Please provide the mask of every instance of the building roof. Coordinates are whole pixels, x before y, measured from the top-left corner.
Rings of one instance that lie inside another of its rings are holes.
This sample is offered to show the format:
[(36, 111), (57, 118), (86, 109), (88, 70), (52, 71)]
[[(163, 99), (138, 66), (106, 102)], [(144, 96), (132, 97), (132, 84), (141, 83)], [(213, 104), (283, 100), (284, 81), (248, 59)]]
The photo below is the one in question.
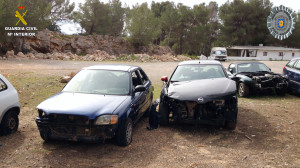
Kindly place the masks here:
[(179, 63), (178, 65), (190, 65), (205, 64), (209, 64), (220, 65), (222, 64), (218, 61), (214, 60), (191, 60), (189, 61), (184, 61)]
[(300, 52), (300, 49), (292, 48), (281, 47), (271, 46), (234, 46), (230, 47), (227, 47), (227, 49), (243, 50), (246, 49), (253, 50), (257, 50), (272, 51), (296, 51)]
[(124, 71), (132, 71), (132, 70), (140, 67), (136, 66), (127, 65), (117, 64), (103, 64), (101, 65), (97, 65), (84, 68), (82, 69), (93, 70), (109, 70)]

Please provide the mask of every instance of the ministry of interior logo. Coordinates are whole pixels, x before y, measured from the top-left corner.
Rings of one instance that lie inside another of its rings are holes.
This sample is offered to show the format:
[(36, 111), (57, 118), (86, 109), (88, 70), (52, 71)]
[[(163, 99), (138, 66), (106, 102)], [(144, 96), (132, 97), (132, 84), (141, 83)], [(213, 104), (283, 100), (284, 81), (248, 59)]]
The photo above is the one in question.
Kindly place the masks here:
[(282, 5), (278, 6), (280, 7), (275, 7), (272, 9), (270, 14), (267, 19), (267, 26), (271, 34), (276, 38), (280, 40), (282, 40), (288, 38), (292, 33), (292, 31), (295, 27), (295, 19), (292, 15), (292, 10)]

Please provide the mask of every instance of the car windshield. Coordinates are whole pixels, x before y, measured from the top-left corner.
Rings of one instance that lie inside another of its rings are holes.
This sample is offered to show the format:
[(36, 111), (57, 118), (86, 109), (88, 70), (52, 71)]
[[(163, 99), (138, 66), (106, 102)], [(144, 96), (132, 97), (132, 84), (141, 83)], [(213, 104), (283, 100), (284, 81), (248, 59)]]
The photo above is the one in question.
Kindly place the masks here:
[(63, 92), (85, 93), (92, 94), (116, 95), (125, 95), (129, 94), (129, 76), (128, 72), (121, 71), (105, 70), (83, 70), (76, 74), (71, 81), (67, 84), (63, 90)]
[(216, 53), (218, 55), (226, 55), (226, 51), (217, 50)]
[(265, 64), (261, 63), (241, 63), (243, 64), (239, 64), (237, 65), (238, 73), (243, 72), (253, 72), (264, 71), (268, 71), (268, 72), (270, 71), (268, 67)]
[(179, 82), (184, 81), (197, 80), (215, 78), (224, 78), (226, 77), (222, 68), (220, 65), (181, 65), (179, 66), (178, 66), (173, 75), (171, 79), (171, 82)]

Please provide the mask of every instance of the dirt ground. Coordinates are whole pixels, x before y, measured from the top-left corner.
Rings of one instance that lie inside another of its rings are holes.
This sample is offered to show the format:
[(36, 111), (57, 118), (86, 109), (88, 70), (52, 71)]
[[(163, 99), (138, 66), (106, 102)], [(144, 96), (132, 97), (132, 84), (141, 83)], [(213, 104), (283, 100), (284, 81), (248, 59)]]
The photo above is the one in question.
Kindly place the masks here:
[[(20, 125), (17, 133), (6, 136), (0, 136), (0, 167), (129, 167), (147, 167), (151, 168), (164, 167), (180, 168), (209, 167), (236, 167), (240, 168), (249, 167), (300, 167), (300, 97), (288, 94), (284, 97), (279, 97), (274, 94), (268, 95), (258, 95), (247, 98), (239, 98), (239, 110), (237, 127), (233, 132), (217, 127), (203, 125), (197, 128), (191, 125), (172, 125), (148, 132), (145, 128), (148, 124), (148, 119), (144, 118), (135, 126), (132, 144), (127, 147), (120, 147), (116, 145), (115, 139), (108, 140), (104, 143), (90, 143), (59, 141), (54, 141), (50, 143), (44, 143), (40, 136), (34, 120), (37, 115), (36, 106), (42, 101), (61, 90), (64, 85), (58, 82), (60, 76), (79, 71), (83, 67), (98, 64), (100, 62), (84, 62), (37, 60), (1, 60), (0, 65), (0, 73), (5, 75), (18, 90), (22, 107), (20, 117)], [(149, 76), (155, 87), (155, 97), (158, 97), (161, 84), (160, 77), (164, 75), (169, 77), (178, 63), (174, 62), (140, 63), (124, 62), (121, 64), (131, 64), (141, 66)], [(274, 72), (281, 73), (286, 61), (264, 61)], [(228, 66), (230, 62), (224, 62), (224, 67)], [(103, 62), (116, 64), (121, 62)]]

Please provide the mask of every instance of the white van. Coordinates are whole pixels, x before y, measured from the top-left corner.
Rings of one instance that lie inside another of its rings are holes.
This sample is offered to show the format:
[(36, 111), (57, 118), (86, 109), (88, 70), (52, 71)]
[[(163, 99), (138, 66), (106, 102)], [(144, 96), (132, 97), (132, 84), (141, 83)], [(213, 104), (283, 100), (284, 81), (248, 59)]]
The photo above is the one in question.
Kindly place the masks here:
[(226, 61), (227, 57), (227, 51), (225, 47), (213, 47), (210, 54), (210, 59), (212, 59), (222, 61)]

